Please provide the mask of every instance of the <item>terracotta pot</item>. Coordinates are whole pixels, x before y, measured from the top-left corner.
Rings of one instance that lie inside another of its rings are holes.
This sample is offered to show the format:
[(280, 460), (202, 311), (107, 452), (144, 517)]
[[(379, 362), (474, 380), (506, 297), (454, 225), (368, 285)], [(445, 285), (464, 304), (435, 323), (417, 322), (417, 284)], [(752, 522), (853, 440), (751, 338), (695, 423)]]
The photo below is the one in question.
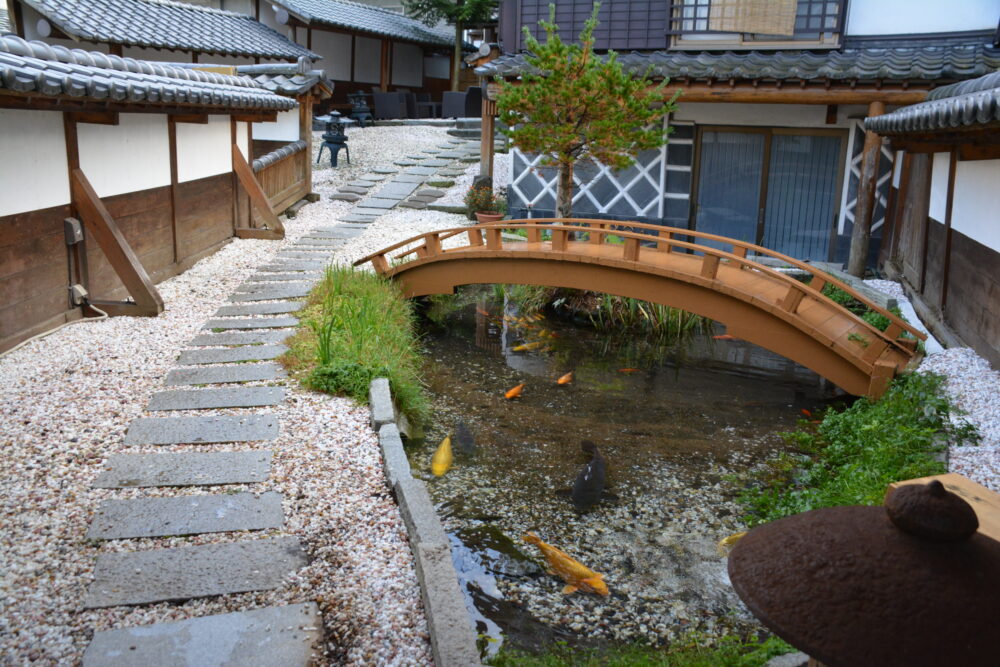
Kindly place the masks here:
[(475, 212), (478, 223), (483, 224), (488, 223), (499, 222), (503, 217), (503, 213), (487, 212)]

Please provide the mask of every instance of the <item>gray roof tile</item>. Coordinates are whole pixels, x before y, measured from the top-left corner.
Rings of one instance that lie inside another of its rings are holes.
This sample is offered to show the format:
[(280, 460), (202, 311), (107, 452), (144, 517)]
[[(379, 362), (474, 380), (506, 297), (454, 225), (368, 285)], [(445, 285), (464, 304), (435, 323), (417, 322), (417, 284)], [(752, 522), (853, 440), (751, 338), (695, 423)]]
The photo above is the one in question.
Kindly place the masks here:
[(420, 21), (389, 10), (369, 5), (343, 0), (274, 0), (272, 4), (283, 7), (292, 14), (310, 23), (316, 23), (367, 32), (425, 44), (450, 45), (454, 43), (454, 29), (450, 27), (440, 29), (431, 27)]
[(229, 55), (291, 59), (306, 56), (316, 60), (318, 56), (247, 15), (167, 0), (24, 0), (62, 31), (76, 38), (91, 41)]
[(258, 86), (277, 94), (294, 97), (304, 93), (319, 85), (323, 87), (328, 94), (334, 90), (334, 83), (327, 79), (323, 70), (312, 70), (307, 66), (311, 63), (306, 59), (300, 59), (299, 64), (280, 63), (237, 66), (237, 73), (252, 78)]
[(38, 93), (48, 96), (67, 96), (80, 99), (168, 106), (184, 105), (231, 110), (287, 110), (297, 106), (295, 101), (260, 88), (251, 79), (181, 68), (129, 58), (50, 45), (37, 41), (28, 42), (14, 35), (0, 36), (0, 96), (7, 90), (22, 93)]
[(892, 135), (922, 132), (944, 131), (1000, 123), (1000, 72), (994, 72), (985, 76), (936, 89), (929, 94), (929, 101), (901, 108), (881, 116), (869, 118), (865, 121), (865, 128), (884, 135)]
[(8, 14), (8, 10), (4, 7), (0, 7), (0, 35), (7, 33), (12, 31), (12, 27), (9, 20)]
[(251, 164), (253, 171), (257, 172), (284, 158), (296, 153), (306, 150), (307, 144), (305, 140), (299, 140), (287, 144), (254, 160)]
[[(649, 70), (652, 77), (728, 80), (733, 79), (757, 80), (778, 79), (810, 80), (815, 79), (846, 80), (912, 80), (933, 81), (963, 79), (982, 75), (1000, 67), (1000, 49), (983, 43), (965, 44), (925, 45), (921, 47), (863, 48), (824, 52), (794, 51), (764, 52), (760, 51), (715, 53), (705, 52), (664, 52), (619, 54), (619, 60), (627, 72), (640, 73)], [(529, 70), (525, 54), (504, 55), (475, 69), (480, 76), (513, 76)]]

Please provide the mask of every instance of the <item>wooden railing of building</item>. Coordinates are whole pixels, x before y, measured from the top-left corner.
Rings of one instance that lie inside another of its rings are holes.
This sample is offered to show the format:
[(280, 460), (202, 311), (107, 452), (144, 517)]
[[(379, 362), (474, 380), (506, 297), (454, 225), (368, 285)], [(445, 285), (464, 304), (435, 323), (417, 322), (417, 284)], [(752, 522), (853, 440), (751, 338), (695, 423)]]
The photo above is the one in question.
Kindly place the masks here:
[[(521, 220), (430, 232), (390, 246), (356, 261), (355, 266), (370, 262), (377, 272), (398, 281), (407, 297), (453, 292), (456, 286), (481, 283), (534, 284), (605, 292), (681, 308), (726, 324), (728, 333), (766, 348), (806, 366), (852, 394), (880, 397), (895, 374), (905, 368), (917, 354), (917, 340), (927, 339), (922, 332), (837, 279), (808, 264), (769, 249), (730, 238), (678, 228), (621, 221), (552, 218)], [(822, 293), (826, 284), (836, 286), (891, 322), (883, 332)], [(767, 257), (810, 275), (807, 283), (765, 264)], [(516, 241), (504, 235), (511, 232), (524, 236)]]
[(309, 163), (309, 156), (305, 150), (300, 150), (260, 169), (254, 173), (263, 191), (268, 198), (274, 211), (283, 211), (293, 204), (306, 196), (311, 191), (311, 183), (306, 179)]
[(232, 150), (233, 169), (237, 176), (239, 182), (249, 196), (252, 206), (251, 219), (255, 211), (262, 223), (262, 227), (237, 227), (234, 231), (239, 238), (255, 238), (273, 240), (279, 240), (284, 238), (285, 230), (273, 207), (269, 198), (261, 186), (238, 146), (233, 143)]

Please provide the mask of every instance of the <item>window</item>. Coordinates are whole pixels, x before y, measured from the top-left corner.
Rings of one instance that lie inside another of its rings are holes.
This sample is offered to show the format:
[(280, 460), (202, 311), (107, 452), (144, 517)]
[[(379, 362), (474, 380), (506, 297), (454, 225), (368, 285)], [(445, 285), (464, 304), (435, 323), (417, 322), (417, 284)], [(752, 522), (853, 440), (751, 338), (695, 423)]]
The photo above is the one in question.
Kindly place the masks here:
[[(837, 47), (842, 29), (846, 0), (678, 0), (670, 3), (670, 14), (668, 34), (673, 36), (672, 48), (691, 49), (738, 48), (754, 49), (771, 48)], [(776, 29), (772, 32), (768, 31), (770, 26)]]

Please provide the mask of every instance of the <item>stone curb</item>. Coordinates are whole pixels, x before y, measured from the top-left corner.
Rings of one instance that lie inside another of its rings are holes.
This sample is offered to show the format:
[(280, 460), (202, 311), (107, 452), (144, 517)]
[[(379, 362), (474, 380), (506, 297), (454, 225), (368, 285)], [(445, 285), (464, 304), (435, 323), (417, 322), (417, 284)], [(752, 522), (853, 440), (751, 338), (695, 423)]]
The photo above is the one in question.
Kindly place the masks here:
[(439, 667), (465, 667), (481, 665), (476, 640), (477, 636), (470, 619), (452, 560), (449, 541), (423, 481), (412, 478), (399, 430), (393, 419), (396, 414), (387, 379), (379, 378), (372, 381), (369, 394), (372, 426), (378, 433), (385, 474), (394, 494), (407, 529), (427, 620), (434, 662)]

